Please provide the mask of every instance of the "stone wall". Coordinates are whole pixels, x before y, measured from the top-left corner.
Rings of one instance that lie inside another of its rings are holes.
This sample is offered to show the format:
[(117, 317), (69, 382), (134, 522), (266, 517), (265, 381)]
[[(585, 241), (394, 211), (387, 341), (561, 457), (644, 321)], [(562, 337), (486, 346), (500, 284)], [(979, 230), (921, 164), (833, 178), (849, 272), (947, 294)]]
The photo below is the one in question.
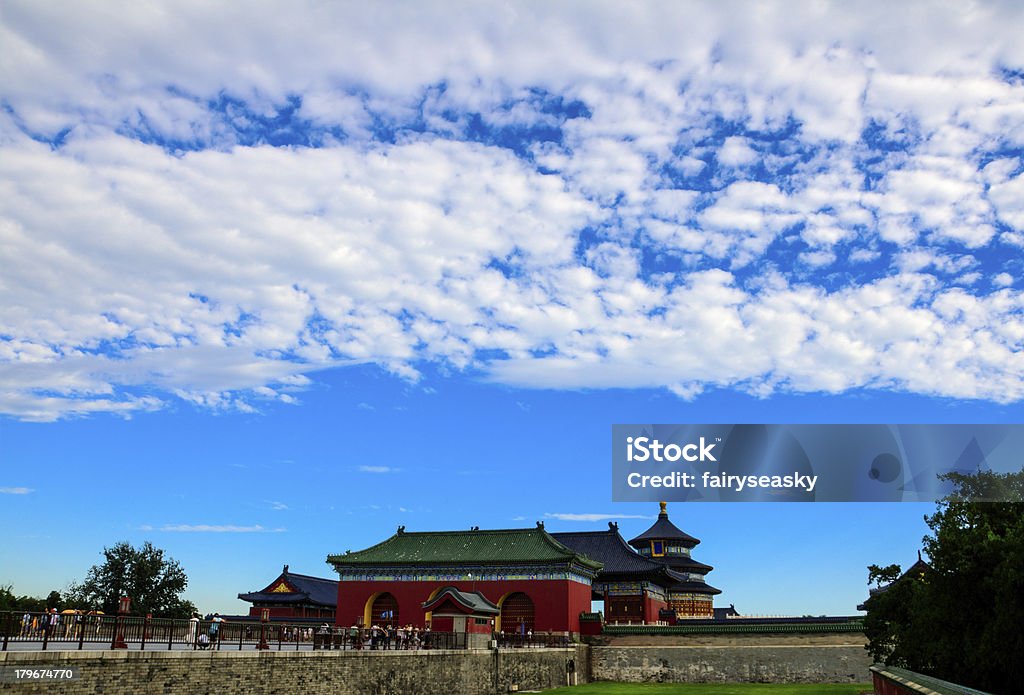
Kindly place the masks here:
[(801, 646), (824, 645), (858, 646), (862, 648), (867, 644), (867, 639), (863, 632), (827, 632), (825, 633), (707, 633), (685, 634), (638, 634), (612, 635), (604, 634), (585, 638), (585, 641), (593, 646), (657, 646), (758, 646), (797, 645)]
[(82, 678), (55, 686), (52, 682), (22, 683), (16, 686), (0, 685), (0, 690), (11, 687), (20, 694), (52, 693), (122, 695), (179, 693), (218, 695), (292, 693), (307, 695), (424, 695), (440, 693), (455, 695), (488, 695), (507, 692), (515, 684), (520, 691), (551, 688), (566, 684), (566, 663), (571, 659), (576, 662), (579, 682), (586, 682), (589, 647), (582, 645), (574, 648), (388, 652), (382, 651), (216, 652), (166, 651), (126, 651), (10, 652), (0, 654), (0, 665), (8, 672), (15, 668), (78, 668)]
[[(842, 644), (788, 644), (774, 643), (770, 640), (760, 640), (755, 643), (677, 645), (614, 646), (592, 647), (591, 679), (624, 682), (708, 682), (834, 683), (857, 682), (867, 683), (871, 680), (868, 668), (872, 664), (862, 643)], [(732, 637), (735, 643), (744, 641)]]
[(819, 683), (870, 682), (869, 663), (863, 635), (771, 635), (623, 636), (599, 640), (605, 644), (564, 649), (438, 650), (412, 652), (360, 651), (239, 652), (137, 651), (0, 652), (0, 665), (6, 669), (75, 666), (83, 678), (56, 688), (52, 683), (18, 684), (18, 694), (57, 693), (119, 695), (179, 693), (225, 695), (289, 693), (336, 695), (489, 695), (508, 692), (514, 684), (520, 691), (552, 688), (566, 684), (566, 663), (573, 659), (578, 683), (600, 680), (627, 682), (796, 682)]

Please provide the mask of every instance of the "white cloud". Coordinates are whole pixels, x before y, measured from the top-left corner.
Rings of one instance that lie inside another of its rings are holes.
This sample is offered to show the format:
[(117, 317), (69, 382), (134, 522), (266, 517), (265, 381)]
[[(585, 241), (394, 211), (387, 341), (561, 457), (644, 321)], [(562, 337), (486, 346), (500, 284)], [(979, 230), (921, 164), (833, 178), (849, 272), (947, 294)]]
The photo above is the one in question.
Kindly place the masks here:
[(260, 525), (252, 525), (248, 526), (236, 525), (185, 524), (165, 524), (158, 529), (163, 532), (212, 533), (246, 533), (283, 532), (287, 529), (279, 528), (266, 528)]
[(726, 138), (718, 154), (718, 159), (721, 163), (731, 167), (737, 167), (747, 165), (757, 161), (758, 157), (757, 153), (750, 145), (748, 140), (742, 137), (733, 136)]
[(594, 522), (615, 519), (652, 519), (656, 517), (641, 515), (608, 514), (598, 513), (544, 513), (545, 518), (552, 518), (563, 521), (573, 521)]
[(387, 466), (371, 465), (359, 465), (358, 471), (367, 473), (382, 474), (395, 473), (400, 472), (401, 469)]
[[(1024, 142), (1024, 86), (1001, 77), (999, 69), (1024, 67), (1019, 7), (994, 4), (934, 9), (916, 4), (819, 5), (796, 12), (780, 1), (743, 13), (731, 4), (468, 6), (453, 14), (395, 4), (295, 9), (273, 1), (246, 7), (133, 5), (112, 13), (97, 7), (11, 2), (0, 24), (5, 59), (0, 65), (0, 264), (0, 412), (31, 420), (156, 410), (177, 399), (205, 408), (254, 412), (277, 403), (294, 404), (319, 370), (371, 363), (414, 382), (426, 361), (511, 384), (548, 388), (651, 386), (691, 399), (715, 385), (756, 393), (876, 388), (1013, 402), (1024, 392), (1019, 338), (1021, 298), (994, 257), (1024, 245), (1023, 178), (1015, 148)], [(971, 311), (949, 311), (966, 303), (956, 284), (970, 286)], [(289, 127), (298, 145), (274, 144)], [(1003, 289), (985, 294), (984, 276)]]
[(0, 487), (0, 494), (23, 495), (31, 494), (35, 489), (24, 487)]

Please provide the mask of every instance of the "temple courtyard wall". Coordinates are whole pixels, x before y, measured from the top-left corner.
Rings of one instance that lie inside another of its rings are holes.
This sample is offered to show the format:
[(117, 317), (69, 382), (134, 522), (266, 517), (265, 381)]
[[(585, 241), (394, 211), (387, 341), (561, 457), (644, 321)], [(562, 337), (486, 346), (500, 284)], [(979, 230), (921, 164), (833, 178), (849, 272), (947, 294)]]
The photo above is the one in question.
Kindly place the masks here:
[(16, 687), (18, 693), (52, 693), (126, 695), (138, 693), (253, 694), (287, 693), (353, 695), (421, 695), (447, 693), (454, 695), (483, 695), (553, 688), (566, 684), (567, 668), (571, 660), (578, 684), (596, 680), (627, 682), (734, 682), (823, 683), (870, 682), (869, 663), (863, 633), (814, 635), (636, 635), (600, 637), (594, 645), (559, 648), (398, 652), (374, 651), (327, 651), (271, 652), (241, 651), (199, 652), (155, 651), (9, 652), (0, 654), (0, 663), (8, 674), (13, 668), (77, 667), (81, 679), (56, 685), (51, 682), (0, 685), (0, 690)]
[(719, 683), (724, 682), (824, 683), (869, 682), (871, 661), (865, 648), (867, 641), (862, 632), (814, 634), (760, 634), (630, 635), (600, 636), (593, 638), (590, 671), (592, 679), (622, 682)]
[(63, 693), (74, 695), (134, 695), (187, 693), (191, 695), (265, 695), (274, 694), (327, 695), (487, 695), (518, 690), (541, 690), (565, 685), (568, 661), (585, 666), (576, 673), (580, 682), (586, 682), (587, 645), (567, 648), (401, 651), (218, 651), (212, 652), (123, 650), (119, 651), (11, 652), (0, 654), (0, 664), (9, 675), (14, 669), (63, 668), (74, 667), (81, 677), (56, 684), (52, 681), (0, 684), (0, 692), (8, 689), (21, 695)]

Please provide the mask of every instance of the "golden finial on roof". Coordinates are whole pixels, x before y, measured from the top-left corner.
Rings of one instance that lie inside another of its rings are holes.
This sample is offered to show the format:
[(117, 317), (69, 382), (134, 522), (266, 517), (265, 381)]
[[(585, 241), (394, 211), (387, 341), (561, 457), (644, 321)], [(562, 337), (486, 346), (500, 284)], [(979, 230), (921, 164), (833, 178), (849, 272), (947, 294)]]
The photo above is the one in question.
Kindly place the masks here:
[(666, 508), (667, 510), (667, 502), (663, 501), (659, 503), (660, 505), (660, 512), (661, 514), (665, 514), (667, 513)]

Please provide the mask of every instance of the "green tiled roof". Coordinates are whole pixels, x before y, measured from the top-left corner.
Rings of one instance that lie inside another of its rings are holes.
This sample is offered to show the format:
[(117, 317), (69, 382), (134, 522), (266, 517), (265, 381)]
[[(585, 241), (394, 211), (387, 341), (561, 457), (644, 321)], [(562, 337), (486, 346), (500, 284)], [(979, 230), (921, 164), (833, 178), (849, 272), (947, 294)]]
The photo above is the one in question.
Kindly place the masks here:
[(803, 634), (847, 632), (863, 633), (864, 627), (863, 622), (859, 620), (851, 620), (847, 622), (803, 622), (797, 623), (745, 621), (729, 619), (717, 622), (703, 621), (691, 623), (685, 620), (673, 625), (604, 625), (604, 633), (610, 635), (654, 634), (723, 634), (746, 633), (790, 633)]
[(399, 532), (382, 542), (363, 550), (328, 556), (327, 562), (339, 566), (363, 566), (473, 564), (542, 563), (574, 561), (582, 566), (600, 570), (601, 564), (562, 545), (539, 526), (525, 529), (481, 530), (433, 532), (406, 532), (400, 528)]

